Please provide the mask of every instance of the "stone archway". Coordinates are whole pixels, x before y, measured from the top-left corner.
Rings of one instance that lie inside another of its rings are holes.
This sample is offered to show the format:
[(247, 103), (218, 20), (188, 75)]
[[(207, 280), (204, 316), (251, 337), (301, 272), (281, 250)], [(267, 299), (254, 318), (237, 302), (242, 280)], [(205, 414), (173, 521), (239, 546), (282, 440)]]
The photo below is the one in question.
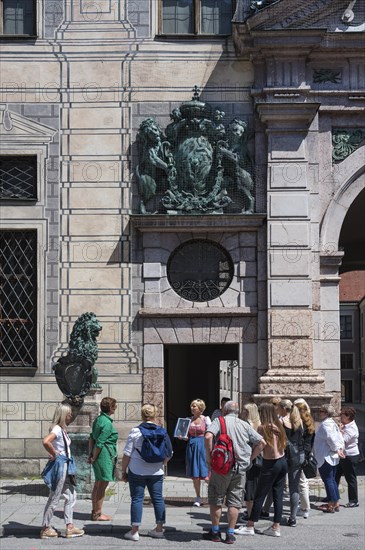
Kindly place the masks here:
[(321, 224), (320, 233), (321, 252), (326, 255), (338, 251), (338, 245), (340, 233), (344, 219), (350, 206), (365, 187), (365, 167), (364, 163), (365, 153), (365, 145), (357, 150), (340, 164), (338, 165), (333, 177), (336, 190), (335, 194), (328, 207), (325, 213)]

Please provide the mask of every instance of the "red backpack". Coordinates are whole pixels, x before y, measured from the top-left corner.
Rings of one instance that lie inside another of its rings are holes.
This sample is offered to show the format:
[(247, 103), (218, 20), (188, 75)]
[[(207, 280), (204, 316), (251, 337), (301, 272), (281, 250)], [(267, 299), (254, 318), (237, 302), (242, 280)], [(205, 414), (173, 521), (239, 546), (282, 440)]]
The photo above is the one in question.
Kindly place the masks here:
[(226, 475), (233, 467), (235, 463), (233, 448), (233, 444), (231, 439), (226, 431), (226, 425), (224, 417), (219, 417), (221, 432), (219, 436), (214, 445), (211, 457), (211, 467), (213, 471), (221, 475)]

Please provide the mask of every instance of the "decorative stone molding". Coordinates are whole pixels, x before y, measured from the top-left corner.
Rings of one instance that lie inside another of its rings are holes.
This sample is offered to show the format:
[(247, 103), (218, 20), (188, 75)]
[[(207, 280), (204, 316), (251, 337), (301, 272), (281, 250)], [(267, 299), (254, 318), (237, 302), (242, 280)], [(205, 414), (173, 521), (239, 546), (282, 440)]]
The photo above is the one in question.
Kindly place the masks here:
[(342, 161), (350, 155), (357, 149), (361, 146), (365, 139), (365, 128), (354, 128), (350, 129), (348, 128), (344, 129), (340, 128), (333, 128), (332, 133), (332, 146), (333, 144), (332, 156), (333, 162), (338, 162)]
[(317, 83), (321, 84), (323, 83), (330, 82), (336, 84), (342, 82), (342, 75), (341, 70), (329, 69), (322, 68), (320, 69), (313, 69), (313, 83)]

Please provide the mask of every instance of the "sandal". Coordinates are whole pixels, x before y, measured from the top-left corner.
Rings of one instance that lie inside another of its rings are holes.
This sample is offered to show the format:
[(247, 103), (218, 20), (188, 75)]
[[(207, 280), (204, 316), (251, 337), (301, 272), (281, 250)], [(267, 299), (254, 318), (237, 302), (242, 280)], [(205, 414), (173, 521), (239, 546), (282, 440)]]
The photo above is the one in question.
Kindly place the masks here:
[(91, 515), (91, 521), (112, 521), (112, 517), (110, 516), (105, 515), (100, 512), (92, 512)]
[(318, 509), (326, 513), (335, 513), (335, 507), (331, 505), (327, 504), (324, 504), (320, 506), (319, 505)]

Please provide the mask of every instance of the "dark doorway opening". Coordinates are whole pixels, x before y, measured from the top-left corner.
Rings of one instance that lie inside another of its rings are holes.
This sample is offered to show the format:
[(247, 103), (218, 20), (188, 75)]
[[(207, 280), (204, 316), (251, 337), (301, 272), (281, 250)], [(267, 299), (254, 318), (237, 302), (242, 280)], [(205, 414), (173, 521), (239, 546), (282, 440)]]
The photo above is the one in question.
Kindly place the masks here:
[[(176, 475), (183, 474), (185, 469), (185, 453), (186, 443), (177, 439), (173, 439), (174, 428), (179, 417), (190, 417), (190, 404), (193, 399), (199, 398), (205, 400), (206, 408), (204, 414), (210, 416), (215, 409), (219, 407), (220, 397), (224, 396), (237, 398), (238, 382), (238, 344), (232, 344), (193, 344), (191, 345), (166, 345), (164, 349), (165, 383), (165, 405), (167, 429), (172, 441), (174, 450), (174, 456), (169, 465), (168, 471), (170, 475)], [(234, 369), (235, 378), (231, 375)], [(235, 380), (234, 386), (231, 380)]]

